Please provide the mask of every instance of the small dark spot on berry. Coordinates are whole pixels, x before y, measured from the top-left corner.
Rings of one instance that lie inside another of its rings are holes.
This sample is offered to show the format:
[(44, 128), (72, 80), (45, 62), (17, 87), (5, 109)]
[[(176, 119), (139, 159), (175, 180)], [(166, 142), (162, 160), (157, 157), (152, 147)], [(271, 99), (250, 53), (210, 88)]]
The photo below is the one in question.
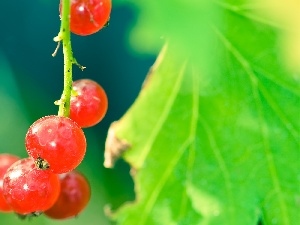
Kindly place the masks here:
[(104, 25), (104, 27), (108, 27), (109, 25), (110, 19), (108, 19), (108, 20)]
[(50, 167), (48, 162), (40, 157), (39, 157), (35, 160), (35, 164), (38, 169), (45, 170), (49, 168)]
[(19, 219), (23, 220), (27, 219), (31, 219), (31, 218), (40, 216), (43, 212), (40, 212), (36, 211), (38, 212), (33, 212), (28, 214), (24, 214), (26, 215), (16, 213), (16, 215), (17, 215)]

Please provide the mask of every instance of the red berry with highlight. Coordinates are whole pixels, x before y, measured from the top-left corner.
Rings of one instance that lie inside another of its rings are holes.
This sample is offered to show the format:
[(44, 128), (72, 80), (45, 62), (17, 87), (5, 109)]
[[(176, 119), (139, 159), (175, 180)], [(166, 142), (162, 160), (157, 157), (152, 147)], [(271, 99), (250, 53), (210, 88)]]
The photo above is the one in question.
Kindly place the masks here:
[[(70, 17), (70, 30), (75, 34), (84, 36), (93, 34), (97, 32), (106, 25), (109, 20), (112, 6), (111, 0), (71, 0)], [(62, 11), (62, 9), (59, 10)]]
[(3, 178), (8, 168), (14, 163), (20, 159), (19, 157), (14, 155), (8, 154), (0, 154), (0, 211), (3, 212), (8, 212), (12, 211), (11, 207), (9, 206), (4, 198), (3, 193)]
[(105, 92), (103, 88), (96, 82), (89, 79), (82, 79), (74, 82), (73, 85), (73, 89), (75, 93), (71, 98), (70, 114), (70, 118), (74, 120), (79, 126), (84, 128), (93, 126), (100, 122), (106, 114), (108, 106), (108, 100)]
[(45, 215), (51, 218), (58, 219), (64, 219), (76, 216), (86, 207), (90, 199), (91, 194), (90, 191), (90, 186), (86, 178), (80, 173), (76, 171), (71, 172), (66, 174), (59, 175), (61, 184), (61, 189), (60, 194), (56, 202), (49, 210), (45, 211)]
[(34, 158), (39, 166), (46, 162), (49, 166), (49, 170), (57, 174), (68, 172), (76, 168), (80, 164), (84, 157), (86, 150), (86, 141), (85, 136), (82, 130), (78, 125), (78, 124), (69, 118), (52, 115), (41, 118), (31, 125), (26, 135), (25, 142), (26, 148), (29, 155)]
[(3, 182), (3, 194), (6, 201), (16, 213), (23, 215), (41, 212), (46, 210), (50, 208), (55, 202), (59, 196), (60, 188), (60, 183), (57, 175), (52, 173), (48, 170), (41, 170), (36, 168), (33, 158), (27, 158), (18, 161), (11, 166), (7, 171), (4, 177)]

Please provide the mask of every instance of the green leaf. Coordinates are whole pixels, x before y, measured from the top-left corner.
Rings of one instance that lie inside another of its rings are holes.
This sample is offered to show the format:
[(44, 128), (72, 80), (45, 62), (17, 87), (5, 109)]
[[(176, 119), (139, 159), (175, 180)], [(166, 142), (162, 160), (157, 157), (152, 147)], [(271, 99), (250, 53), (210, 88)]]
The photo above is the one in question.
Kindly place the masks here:
[[(300, 138), (299, 134), (300, 126), (300, 103), (299, 74), (291, 70), (281, 56), (280, 39), (280, 25), (261, 15), (246, 2), (235, 3), (227, 2), (187, 1), (149, 1), (141, 3), (142, 15), (153, 15), (154, 24), (149, 24), (150, 19), (144, 19), (136, 29), (145, 34), (142, 30), (146, 30), (155, 37), (160, 32), (166, 36), (166, 43), (154, 65), (151, 69), (140, 94), (136, 101), (123, 118), (112, 127), (109, 133), (115, 135), (115, 141), (108, 142), (106, 152), (106, 160), (110, 160), (109, 150), (116, 156), (116, 150), (124, 150), (124, 145), (131, 148), (124, 153), (124, 159), (130, 163), (135, 183), (136, 201), (124, 204), (112, 217), (123, 225), (181, 224), (236, 225), (256, 225), (261, 218), (265, 225), (271, 224), (296, 225), (300, 220), (299, 208), (300, 204)], [(208, 10), (204, 16), (196, 13), (200, 9)], [(155, 43), (149, 38), (147, 43)], [(183, 16), (184, 24), (180, 23)]]

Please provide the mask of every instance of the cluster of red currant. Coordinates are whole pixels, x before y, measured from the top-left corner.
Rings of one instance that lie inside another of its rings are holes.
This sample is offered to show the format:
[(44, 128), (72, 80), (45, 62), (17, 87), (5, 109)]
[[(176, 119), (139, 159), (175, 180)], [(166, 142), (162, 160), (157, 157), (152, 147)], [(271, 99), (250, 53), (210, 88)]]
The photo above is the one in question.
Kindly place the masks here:
[(84, 79), (73, 82), (74, 96), (71, 97), (70, 110), (70, 118), (53, 115), (44, 117), (39, 119), (30, 126), (25, 138), (25, 143), (26, 149), (30, 157), (23, 159), (13, 155), (5, 154), (0, 155), (0, 211), (8, 212), (13, 211), (21, 215), (36, 215), (42, 212), (49, 217), (57, 219), (69, 218), (76, 215), (86, 207), (90, 197), (90, 190), (88, 182), (84, 176), (78, 172), (74, 170), (82, 161), (86, 151), (86, 140), (82, 128), (91, 127), (101, 121), (107, 110), (108, 103), (106, 94), (100, 85), (93, 81), (88, 79)]
[[(29, 128), (25, 138), (25, 147), (30, 157), (21, 160), (18, 156), (7, 154), (0, 154), (0, 211), (5, 212), (13, 211), (21, 216), (35, 216), (43, 213), (51, 218), (60, 219), (69, 218), (77, 215), (85, 208), (89, 201), (90, 197), (90, 187), (86, 178), (80, 173), (74, 169), (80, 164), (84, 157), (86, 150), (86, 141), (84, 133), (82, 129), (93, 126), (100, 122), (106, 114), (108, 103), (106, 94), (102, 87), (97, 83), (88, 79), (82, 79), (72, 83), (72, 94), (70, 102), (70, 116), (68, 117), (53, 115), (43, 117), (34, 122)], [(105, 26), (109, 19), (111, 8), (111, 0), (71, 0), (70, 13), (70, 31), (79, 35), (89, 35), (95, 33)], [(60, 2), (60, 9), (64, 6)]]
[(42, 170), (37, 168), (32, 158), (19, 159), (19, 157), (8, 154), (0, 154), (0, 211), (5, 212), (9, 212), (13, 211), (21, 217), (33, 216), (37, 216), (44, 212), (44, 214), (50, 218), (59, 219), (69, 218), (77, 215), (85, 208), (90, 198), (90, 187), (86, 178), (80, 173), (74, 170), (68, 173), (58, 175), (46, 170)]

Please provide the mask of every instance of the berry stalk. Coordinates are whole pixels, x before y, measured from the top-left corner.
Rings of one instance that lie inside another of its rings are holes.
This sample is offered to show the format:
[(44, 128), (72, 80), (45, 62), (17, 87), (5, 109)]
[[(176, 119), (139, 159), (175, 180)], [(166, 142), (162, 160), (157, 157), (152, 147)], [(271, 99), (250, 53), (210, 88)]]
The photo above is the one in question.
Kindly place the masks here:
[(60, 116), (69, 117), (70, 113), (70, 103), (72, 87), (72, 65), (75, 61), (73, 55), (71, 44), (70, 25), (70, 1), (72, 0), (62, 0), (62, 6), (61, 4), (62, 9), (61, 14), (61, 23), (60, 30), (58, 34), (54, 39), (54, 41), (58, 42), (62, 42), (63, 47), (64, 63), (64, 86), (61, 98), (58, 103), (59, 104), (59, 108), (58, 115)]

